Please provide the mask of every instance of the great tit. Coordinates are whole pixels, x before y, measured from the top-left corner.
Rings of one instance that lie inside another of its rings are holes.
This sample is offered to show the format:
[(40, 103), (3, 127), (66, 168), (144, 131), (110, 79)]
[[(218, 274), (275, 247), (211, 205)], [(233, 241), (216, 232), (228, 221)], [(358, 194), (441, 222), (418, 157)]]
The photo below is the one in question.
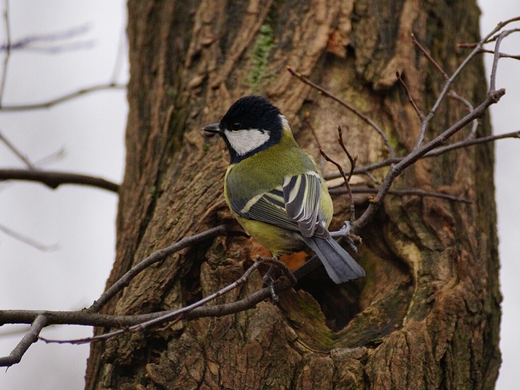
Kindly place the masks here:
[(224, 193), (227, 204), (238, 221), (246, 231), (269, 250), (275, 257), (303, 250), (306, 244), (317, 254), (331, 279), (338, 284), (365, 276), (365, 272), (356, 262), (331, 236), (327, 229), (333, 216), (333, 204), (324, 181), (312, 158), (299, 147), (294, 138), (287, 120), (276, 107), (263, 97), (255, 96), (246, 96), (236, 101), (229, 109), (220, 122), (205, 126), (202, 130), (218, 134), (224, 139), (230, 155), (230, 163), (225, 176)]

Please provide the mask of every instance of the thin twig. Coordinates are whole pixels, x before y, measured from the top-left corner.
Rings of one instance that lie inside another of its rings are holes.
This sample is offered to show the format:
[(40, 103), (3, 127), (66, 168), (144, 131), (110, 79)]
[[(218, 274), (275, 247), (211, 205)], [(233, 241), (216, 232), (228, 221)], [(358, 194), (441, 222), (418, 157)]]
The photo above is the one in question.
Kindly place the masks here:
[[(104, 327), (108, 328), (115, 327), (130, 327), (165, 315), (171, 313), (171, 311), (165, 311), (136, 315), (118, 315), (97, 313), (86, 310), (66, 311), (32, 310), (0, 310), (0, 325), (11, 324), (31, 324), (38, 316), (42, 315), (47, 318), (47, 325), (74, 325)], [(235, 302), (196, 308), (191, 312), (186, 315), (185, 319), (193, 319), (205, 317), (218, 317), (243, 311), (253, 307), (258, 303), (270, 297), (271, 293), (271, 288), (263, 288), (243, 299)], [(278, 293), (284, 291), (292, 286), (291, 281), (284, 276), (274, 282), (275, 291)]]
[(0, 82), (0, 108), (2, 105), (4, 92), (7, 76), (9, 57), (10, 59), (10, 45), (11, 39), (9, 17), (9, 0), (4, 0), (4, 12), (3, 14), (5, 26), (6, 40), (8, 45), (5, 51), (4, 61), (3, 65), (2, 74)]
[[(500, 139), (513, 138), (520, 138), (520, 131), (511, 132), (502, 134), (476, 138), (463, 140), (450, 145), (442, 146), (435, 148), (419, 158), (426, 158), (435, 157), (450, 151), (484, 143), (492, 142)], [(353, 172), (354, 175), (367, 175), (369, 172), (401, 162), (405, 158), (395, 158), (391, 159), (387, 159), (371, 164), (357, 168)], [(335, 173), (324, 176), (325, 180), (329, 180), (336, 179), (342, 175), (339, 173)]]
[[(349, 180), (343, 169), (340, 164), (328, 156), (322, 148), (315, 130), (309, 120), (307, 120), (307, 124), (308, 124), (311, 130), (319, 149), (320, 154), (324, 157), (325, 160), (334, 164), (340, 173), (344, 180), (345, 185), (347, 189), (347, 195), (348, 193), (350, 198), (349, 203), (351, 206), (354, 205), (353, 197), (352, 196), (352, 192), (350, 191), (350, 187)], [(355, 215), (351, 213), (351, 219), (353, 220), (355, 219)], [(339, 126), (339, 132), (341, 129)]]
[(160, 316), (123, 329), (95, 336), (89, 338), (87, 342), (106, 339), (110, 338), (122, 333), (128, 332), (138, 332), (151, 327), (171, 321), (177, 321), (185, 317), (189, 313), (202, 306), (226, 294), (244, 284), (253, 272), (258, 269), (259, 266), (265, 262), (269, 258), (262, 258), (254, 262), (252, 266), (247, 269), (241, 277), (234, 282), (226, 286), (220, 290), (190, 305), (171, 311)]
[(0, 181), (5, 180), (18, 180), (39, 182), (55, 190), (59, 186), (65, 184), (75, 184), (96, 187), (117, 193), (119, 189), (119, 185), (101, 178), (85, 175), (66, 172), (39, 170), (9, 169), (0, 169)]
[(0, 339), (4, 339), (8, 337), (18, 336), (26, 334), (27, 332), (30, 328), (30, 326), (24, 325), (25, 326), (21, 326), (11, 329), (5, 329), (0, 331)]
[[(61, 324), (106, 327), (129, 327), (141, 324), (152, 319), (158, 318), (172, 313), (172, 311), (167, 311), (138, 315), (118, 315), (102, 314), (85, 311), (46, 311), (24, 310), (2, 310), (0, 313), (0, 325), (12, 323), (18, 324), (25, 323), (32, 323), (37, 317), (42, 317), (47, 320), (45, 325)], [(235, 302), (196, 308), (185, 316), (186, 319), (193, 319), (205, 317), (219, 317), (240, 312), (254, 307), (260, 302), (271, 296), (271, 288), (264, 288), (255, 292), (243, 299)], [(292, 286), (291, 282), (286, 277), (282, 277), (274, 282), (274, 288), (277, 293), (284, 291)], [(39, 338), (44, 341), (62, 343), (79, 343), (92, 341), (87, 339), (55, 341)], [(5, 364), (0, 364), (0, 366), (8, 366), (16, 363), (4, 357), (0, 359)]]
[(400, 73), (396, 71), (396, 76), (399, 81), (403, 87), (405, 91), (409, 101), (414, 109), (416, 113), (421, 121), (421, 122), (424, 121), (424, 116), (423, 114), (417, 105), (406, 84), (402, 78)]
[(186, 247), (202, 241), (216, 236), (225, 234), (227, 229), (225, 225), (220, 225), (189, 237), (185, 237), (176, 243), (168, 247), (156, 251), (146, 258), (134, 266), (129, 270), (120, 278), (95, 301), (87, 310), (93, 312), (97, 312), (114, 296), (128, 285), (132, 279), (145, 269), (155, 263), (163, 260), (168, 256)]
[(353, 199), (352, 190), (350, 184), (350, 180), (353, 174), (357, 160), (357, 157), (353, 158), (346, 147), (343, 140), (342, 130), (341, 126), (338, 126), (338, 141), (340, 145), (350, 161), (351, 167), (347, 178), (344, 177), (345, 182), (345, 186), (348, 194), (349, 202), (350, 221), (353, 222), (355, 219), (355, 204)]
[[(505, 53), (500, 52), (499, 55), (500, 58), (507, 58), (511, 59), (520, 60), (520, 55), (513, 55)], [(495, 51), (493, 50), (483, 49), (482, 48), (481, 53), (491, 54), (495, 54)]]
[(22, 38), (16, 41), (7, 40), (6, 44), (0, 45), (0, 51), (29, 50), (51, 53), (56, 53), (68, 50), (74, 50), (92, 47), (94, 43), (93, 41), (75, 42), (67, 44), (59, 44), (56, 46), (41, 46), (41, 43), (48, 43), (75, 37), (85, 33), (91, 28), (86, 24), (81, 26), (72, 28), (64, 31), (47, 34), (41, 34)]
[(411, 37), (414, 44), (432, 64), (439, 72), (443, 77), (446, 80), (450, 79), (449, 78), (448, 74), (443, 70), (441, 66), (437, 63), (429, 53), (420, 43), (417, 39), (415, 35), (412, 32)]
[(350, 162), (351, 166), (351, 168), (349, 172), (348, 179), (347, 181), (350, 182), (352, 176), (358, 159), (356, 155), (355, 159), (350, 153), (346, 147), (343, 139), (343, 135), (341, 126), (338, 126), (338, 140), (340, 145), (347, 156)]
[(46, 315), (38, 314), (32, 323), (30, 330), (27, 332), (18, 344), (9, 355), (4, 357), (0, 357), (0, 366), (11, 366), (20, 362), (23, 356), (30, 346), (37, 341), (38, 341), (38, 337), (41, 331), (47, 324), (47, 318), (44, 316)]
[(48, 155), (39, 159), (39, 160), (35, 161), (35, 164), (37, 167), (41, 167), (46, 165), (52, 162), (57, 161), (63, 158), (66, 154), (66, 150), (64, 146), (61, 146), (60, 148)]
[(26, 166), (31, 170), (37, 169), (36, 168), (36, 166), (30, 162), (30, 160), (20, 151), (0, 132), (0, 141), (4, 143)]
[(124, 90), (128, 86), (121, 84), (110, 83), (108, 84), (98, 85), (76, 91), (54, 99), (44, 102), (24, 105), (2, 106), (0, 107), (0, 111), (21, 111), (26, 110), (45, 109), (64, 102), (89, 93), (105, 90)]
[(362, 173), (369, 178), (372, 182), (378, 185), (382, 184), (381, 183), (381, 181), (375, 178), (375, 176), (371, 174), (371, 173), (367, 171), (367, 172)]
[(463, 141), (457, 142), (453, 144), (437, 148), (429, 152), (424, 155), (425, 158), (434, 157), (438, 156), (444, 153), (457, 149), (464, 148), (475, 145), (492, 142), (500, 139), (511, 138), (520, 138), (520, 131), (513, 132), (501, 134), (482, 137), (471, 139), (467, 139)]
[[(472, 112), (474, 108), (472, 104), (466, 99), (459, 95), (454, 91), (452, 89), (449, 94), (450, 98), (458, 100), (463, 103), (466, 107), (468, 112)], [(472, 124), (472, 127), (470, 133), (467, 138), (472, 139), (476, 137), (476, 132), (478, 128), (479, 122), (478, 124), (478, 120), (474, 120)]]
[[(136, 315), (124, 316), (93, 313), (85, 311), (65, 312), (44, 311), (40, 312), (27, 310), (21, 311), (8, 310), (0, 312), (0, 323), (24, 323), (37, 315), (44, 315), (48, 320), (48, 324), (68, 324), (104, 327), (125, 327), (124, 329), (93, 337), (74, 340), (52, 340), (41, 338), (44, 342), (57, 343), (81, 344), (108, 338), (129, 331), (138, 331), (144, 329), (142, 325), (154, 320), (153, 326), (170, 320), (174, 317), (180, 316), (184, 319), (190, 320), (205, 317), (220, 317), (241, 312), (255, 307), (259, 303), (270, 297), (272, 292), (271, 288), (267, 287), (259, 290), (240, 300), (230, 303), (196, 307), (187, 312), (183, 309)], [(276, 293), (283, 292), (294, 285), (293, 280), (283, 276), (274, 281), (273, 288)], [(162, 320), (154, 322), (160, 318)]]
[(270, 264), (275, 266), (282, 271), (283, 274), (293, 286), (294, 285), (296, 284), (298, 280), (285, 263), (275, 258), (260, 258), (255, 261), (261, 260), (264, 264)]
[[(381, 205), (384, 198), (396, 177), (400, 175), (402, 171), (433, 150), (444, 144), (447, 139), (474, 120), (482, 116), (492, 104), (496, 104), (505, 93), (504, 89), (495, 90), (496, 69), (498, 61), (497, 55), (495, 58), (493, 70), (491, 74), (491, 87), (487, 97), (480, 105), (441, 134), (423, 146), (421, 146), (424, 137), (424, 133), (427, 123), (432, 118), (451, 85), (457, 76), (472, 58), (477, 55), (483, 44), (493, 35), (509, 23), (520, 18), (518, 17), (499, 24), (496, 28), (481, 41), (466, 58), (453, 74), (446, 82), (444, 88), (430, 112), (423, 122), (419, 137), (413, 151), (399, 162), (391, 166), (390, 170), (386, 176), (377, 194), (369, 205), (365, 212), (352, 226), (352, 232), (355, 233), (367, 225)], [(503, 39), (506, 35), (500, 35), (495, 46), (496, 52), (499, 52), (499, 39)]]
[(489, 92), (492, 92), (496, 90), (496, 77), (498, 65), (498, 63), (500, 59), (500, 52), (499, 50), (502, 40), (509, 35), (514, 32), (516, 31), (514, 30), (506, 30), (499, 34), (495, 44), (495, 51), (490, 78), (490, 87)]
[(7, 235), (17, 240), (33, 247), (39, 250), (44, 251), (51, 251), (59, 249), (59, 244), (47, 245), (40, 243), (33, 239), (15, 231), (7, 227), (0, 224), (0, 231), (4, 232)]
[[(452, 195), (431, 191), (427, 191), (419, 189), (404, 189), (402, 190), (391, 189), (386, 193), (389, 195), (397, 195), (401, 196), (406, 195), (417, 195), (423, 197), (433, 197), (455, 201), (469, 204), (474, 203), (469, 199)], [(358, 194), (377, 194), (379, 190), (378, 188), (362, 187), (353, 187), (351, 192)], [(344, 189), (340, 187), (334, 187), (329, 189), (329, 193), (336, 195), (347, 193)]]
[[(509, 24), (516, 21), (520, 21), (520, 17), (515, 17), (517, 18), (510, 19), (505, 22), (500, 22), (497, 26), (494, 30), (495, 32), (500, 30), (502, 28), (507, 24)], [(478, 46), (480, 44), (477, 42), (469, 42), (471, 43), (465, 42), (467, 43), (459, 43), (458, 42), (457, 47), (462, 48), (474, 48)], [(496, 34), (485, 41), (483, 44), (486, 44), (494, 42), (497, 40), (500, 34)], [(487, 52), (485, 53), (495, 54), (495, 50), (480, 49), (480, 53)], [(520, 31), (520, 29), (514, 29), (513, 28), (514, 32)], [(501, 26), (501, 28), (497, 28), (499, 26)]]
[[(520, 18), (514, 18), (505, 22), (499, 23), (495, 29), (484, 38), (480, 42), (464, 60), (454, 72), (446, 81), (442, 90), (430, 111), (422, 123), (418, 138), (414, 147), (414, 150), (418, 150), (424, 139), (426, 129), (429, 122), (435, 115), (440, 105), (454, 81), (460, 73), (475, 56), (479, 54), (483, 44), (492, 36), (506, 25)], [(498, 96), (494, 94), (495, 90), (494, 85), (495, 73), (491, 72), (491, 80), (493, 88), (490, 88), (491, 95)], [(495, 50), (499, 50), (496, 46)]]
[(454, 134), (477, 118), (483, 115), (490, 105), (497, 103), (505, 93), (505, 89), (503, 89), (490, 93), (484, 101), (471, 113), (467, 115), (460, 120), (434, 139), (402, 159), (399, 163), (392, 165), (390, 170), (386, 176), (377, 194), (364, 213), (352, 226), (352, 231), (354, 234), (367, 225), (381, 205), (384, 198), (396, 177), (400, 175), (402, 171), (414, 163), (426, 154), (441, 145)]
[(330, 98), (338, 103), (352, 112), (365, 122), (375, 129), (380, 136), (382, 137), (391, 157), (395, 155), (394, 151), (387, 136), (377, 124), (367, 116), (346, 102), (330, 92), (318, 85), (314, 83), (307, 78), (301, 74), (295, 71), (292, 67), (288, 66), (287, 69), (291, 74), (299, 79), (299, 80), (317, 90), (322, 94)]
[[(520, 21), (520, 16), (518, 16), (507, 20), (503, 22), (499, 22), (495, 28), (484, 38), (484, 44), (490, 43), (496, 41), (499, 36), (499, 34), (495, 35), (494, 34), (498, 31), (502, 30), (506, 25), (519, 21)], [(463, 48), (474, 48), (478, 46), (482, 41), (481, 42), (465, 43), (460, 43), (456, 46)], [(494, 50), (493, 53), (495, 52)]]
[(67, 343), (78, 344), (107, 339), (126, 332), (136, 332), (171, 321), (177, 321), (184, 318), (190, 319), (213, 316), (217, 317), (239, 312), (252, 308), (257, 304), (271, 295), (272, 288), (264, 288), (239, 301), (227, 304), (209, 306), (202, 308), (205, 304), (222, 296), (244, 284), (254, 271), (263, 263), (271, 263), (282, 269), (284, 276), (274, 282), (273, 288), (275, 292), (279, 293), (294, 285), (297, 281), (294, 275), (289, 271), (284, 263), (272, 258), (260, 258), (250, 267), (244, 273), (239, 279), (216, 292), (191, 305), (179, 309), (142, 315), (130, 316), (103, 315), (87, 310), (72, 312), (53, 312), (47, 311), (43, 312), (27, 311), (0, 311), (0, 324), (13, 323), (11, 322), (22, 323), (35, 315), (46, 317), (48, 324), (57, 324), (61, 323), (110, 327), (125, 327), (118, 330), (93, 337), (71, 340), (51, 340), (41, 337), (39, 338), (48, 343)]

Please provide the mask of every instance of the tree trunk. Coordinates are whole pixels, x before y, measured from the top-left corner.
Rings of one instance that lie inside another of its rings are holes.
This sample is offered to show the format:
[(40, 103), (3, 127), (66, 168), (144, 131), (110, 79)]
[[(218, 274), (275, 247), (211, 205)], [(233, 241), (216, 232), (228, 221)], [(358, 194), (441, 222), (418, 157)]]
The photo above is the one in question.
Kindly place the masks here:
[[(478, 9), (474, 1), (430, 2), (411, 0), (228, 1), (144, 1), (130, 0), (128, 29), (131, 71), (128, 95), (130, 110), (126, 139), (127, 161), (117, 220), (117, 255), (108, 285), (155, 250), (232, 219), (223, 199), (223, 176), (229, 160), (222, 140), (204, 138), (200, 127), (218, 120), (238, 97), (251, 94), (265, 95), (287, 116), (299, 144), (320, 160), (309, 126), (302, 119), (307, 112), (325, 151), (348, 168), (348, 162), (336, 140), (336, 126), (343, 126), (348, 150), (358, 157), (358, 167), (389, 156), (382, 138), (365, 122), (287, 73), (287, 65), (344, 99), (380, 125), (401, 157), (413, 148), (421, 123), (396, 77), (397, 70), (403, 77), (418, 106), (427, 113), (445, 83), (441, 75), (412, 43), (412, 32), (449, 75), (468, 53), (456, 43), (478, 41)], [(388, 196), (373, 222), (361, 234), (363, 240), (356, 258), (368, 273), (365, 279), (336, 287), (320, 275), (307, 278), (294, 289), (282, 294), (278, 304), (265, 301), (253, 309), (234, 315), (180, 322), (140, 333), (128, 334), (92, 345), (86, 377), (87, 389), (462, 389), (493, 389), (501, 359), (498, 348), (500, 307), (492, 145), (483, 145), (420, 161), (398, 178), (396, 189), (419, 188), (472, 198), (472, 204), (418, 196)], [(255, 253), (248, 238), (232, 235), (193, 246), (142, 272), (103, 311), (107, 313), (134, 314), (183, 307), (237, 279)], [(482, 61), (471, 62), (453, 88), (475, 105), (485, 98), (486, 86)], [(463, 115), (467, 107), (453, 100), (444, 102), (426, 132), (429, 140)], [(241, 289), (218, 299), (230, 303), (261, 287), (261, 276), (256, 275)], [(335, 197), (335, 228), (349, 217), (346, 196)], [(369, 197), (356, 197), (358, 216), (364, 210)], [(354, 177), (354, 185), (374, 185), (368, 176)], [(479, 126), (479, 136), (491, 132), (487, 118)], [(329, 163), (323, 167), (326, 174), (336, 170)], [(385, 168), (373, 173), (382, 180)]]

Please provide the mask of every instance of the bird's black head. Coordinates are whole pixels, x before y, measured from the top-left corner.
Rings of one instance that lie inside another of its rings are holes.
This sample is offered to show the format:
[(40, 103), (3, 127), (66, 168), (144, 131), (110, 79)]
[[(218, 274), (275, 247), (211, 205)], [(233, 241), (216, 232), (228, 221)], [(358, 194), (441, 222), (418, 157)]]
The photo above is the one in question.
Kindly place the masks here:
[(247, 96), (239, 99), (232, 105), (222, 119), (220, 123), (223, 129), (233, 130), (250, 129), (254, 129), (267, 130), (272, 132), (277, 130), (281, 130), (280, 111), (265, 98), (258, 96)]
[(246, 96), (238, 100), (232, 105), (219, 123), (212, 124), (203, 128), (206, 131), (220, 134), (224, 139), (229, 150), (231, 158), (231, 163), (236, 163), (279, 142), (282, 136), (283, 132), (282, 116), (279, 110), (263, 97), (257, 96)]

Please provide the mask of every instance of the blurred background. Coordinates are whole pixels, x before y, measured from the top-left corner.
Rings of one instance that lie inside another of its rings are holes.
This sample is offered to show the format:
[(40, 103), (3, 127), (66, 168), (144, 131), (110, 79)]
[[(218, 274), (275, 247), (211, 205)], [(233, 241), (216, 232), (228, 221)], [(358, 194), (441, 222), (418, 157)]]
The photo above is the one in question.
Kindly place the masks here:
[[(67, 185), (52, 190), (40, 184), (21, 182), (0, 182), (0, 309), (31, 309), (74, 310), (89, 306), (102, 292), (114, 259), (115, 225), (117, 196), (107, 191), (86, 187)], [(12, 51), (9, 59), (2, 100), (4, 106), (44, 102), (81, 89), (110, 83), (125, 84), (129, 78), (125, 39), (126, 17), (125, 1), (119, 0), (57, 0), (50, 2), (19, 0), (9, 2), (10, 42), (29, 37), (47, 36), (46, 40), (32, 42), (26, 50)], [(99, 176), (117, 183), (122, 181), (124, 165), (124, 135), (127, 113), (126, 92), (122, 89), (107, 89), (67, 101), (51, 108), (16, 112), (0, 111), (0, 133), (21, 151), (33, 164), (50, 169)], [(520, 285), (516, 279), (520, 272), (518, 257), (520, 230), (520, 202), (516, 199), (520, 177), (520, 139), (496, 142), (496, 177), (499, 224), (502, 292), (504, 296), (501, 341), (503, 361), (497, 389), (517, 389), (520, 342), (517, 331), (520, 320)], [(89, 346), (47, 344), (39, 342), (30, 348), (19, 364), (0, 372), (0, 389), (82, 389)], [(520, 61), (504, 59), (500, 62), (497, 88), (507, 88), (507, 94), (491, 111), (495, 134), (519, 130), (518, 107), (520, 100)], [(482, 34), (489, 32), (499, 21), (520, 15), (520, 2), (516, 0), (480, 0)], [(44, 329), (43, 337), (61, 339), (88, 337), (93, 333), (90, 327), (58, 326)], [(18, 326), (0, 327), (0, 356), (8, 355), (21, 338)], [(25, 168), (24, 163), (0, 142), (0, 168)], [(520, 55), (520, 33), (506, 38), (502, 52)], [(6, 229), (35, 241), (32, 246), (6, 234)], [(6, 42), (5, 21), (0, 21), (0, 45)], [(486, 55), (486, 64), (489, 71), (492, 56)], [(35, 249), (34, 245), (43, 245), (46, 250)], [(4, 57), (3, 51), (0, 55), (0, 68)]]

